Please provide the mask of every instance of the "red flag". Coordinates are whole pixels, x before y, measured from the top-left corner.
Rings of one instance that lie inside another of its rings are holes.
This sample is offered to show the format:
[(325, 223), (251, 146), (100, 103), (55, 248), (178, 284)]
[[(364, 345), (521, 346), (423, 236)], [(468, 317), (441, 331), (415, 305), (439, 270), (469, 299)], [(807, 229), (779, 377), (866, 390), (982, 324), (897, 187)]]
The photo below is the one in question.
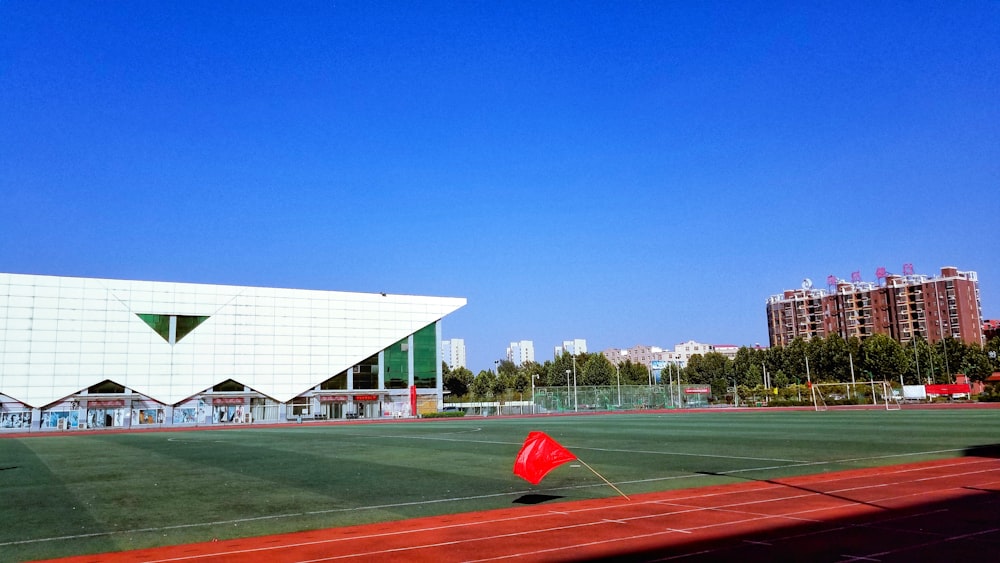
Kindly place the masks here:
[(513, 470), (515, 474), (535, 485), (539, 484), (546, 474), (556, 467), (569, 461), (577, 459), (575, 455), (543, 432), (537, 431), (531, 431), (516, 458)]

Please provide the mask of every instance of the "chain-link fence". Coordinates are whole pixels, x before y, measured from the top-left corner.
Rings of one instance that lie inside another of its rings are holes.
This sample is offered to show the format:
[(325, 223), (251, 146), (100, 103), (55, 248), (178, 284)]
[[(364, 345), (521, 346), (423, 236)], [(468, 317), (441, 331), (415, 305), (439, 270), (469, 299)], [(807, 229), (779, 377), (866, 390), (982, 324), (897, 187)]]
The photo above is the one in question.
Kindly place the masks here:
[(690, 408), (707, 406), (711, 391), (709, 385), (660, 385), (644, 386), (619, 386), (540, 387), (535, 389), (534, 400), (536, 412), (599, 411), (631, 410), (638, 409)]

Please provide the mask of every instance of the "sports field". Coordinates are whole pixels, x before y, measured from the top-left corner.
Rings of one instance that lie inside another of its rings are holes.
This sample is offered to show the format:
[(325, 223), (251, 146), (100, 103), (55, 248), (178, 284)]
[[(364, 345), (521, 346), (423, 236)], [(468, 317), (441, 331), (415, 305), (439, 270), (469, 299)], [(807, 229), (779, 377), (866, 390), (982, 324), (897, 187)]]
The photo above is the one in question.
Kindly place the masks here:
[(766, 480), (810, 474), (961, 457), (972, 451), (993, 454), (1000, 439), (1000, 411), (993, 409), (903, 410), (822, 411), (770, 410), (442, 420), (387, 423), (292, 425), (270, 428), (45, 436), (0, 439), (0, 559), (15, 561), (270, 534), (522, 506), (526, 494), (547, 495), (546, 503), (617, 497), (616, 493), (585, 467), (572, 463), (557, 468), (536, 488), (512, 474), (513, 459), (529, 430), (545, 431), (628, 494)]

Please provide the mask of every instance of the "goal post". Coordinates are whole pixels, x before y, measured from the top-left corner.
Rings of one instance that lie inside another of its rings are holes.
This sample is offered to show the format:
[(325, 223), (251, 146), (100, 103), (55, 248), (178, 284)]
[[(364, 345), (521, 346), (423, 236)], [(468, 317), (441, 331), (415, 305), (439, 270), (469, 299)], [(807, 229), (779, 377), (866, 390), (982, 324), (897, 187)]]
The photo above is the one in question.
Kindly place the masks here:
[(891, 384), (886, 380), (864, 382), (844, 383), (811, 383), (811, 396), (815, 411), (824, 411), (835, 405), (870, 405), (881, 406), (887, 410), (900, 410), (900, 405), (898, 397), (894, 395)]

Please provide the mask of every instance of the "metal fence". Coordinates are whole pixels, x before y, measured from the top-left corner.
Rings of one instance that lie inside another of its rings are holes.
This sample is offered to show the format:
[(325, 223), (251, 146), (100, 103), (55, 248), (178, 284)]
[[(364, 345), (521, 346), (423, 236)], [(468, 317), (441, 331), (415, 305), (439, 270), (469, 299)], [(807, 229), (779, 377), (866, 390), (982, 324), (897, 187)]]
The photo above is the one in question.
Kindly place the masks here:
[(640, 386), (606, 386), (542, 387), (536, 388), (533, 400), (536, 412), (605, 411), (643, 409), (684, 408), (706, 407), (711, 389), (706, 385), (658, 385)]

